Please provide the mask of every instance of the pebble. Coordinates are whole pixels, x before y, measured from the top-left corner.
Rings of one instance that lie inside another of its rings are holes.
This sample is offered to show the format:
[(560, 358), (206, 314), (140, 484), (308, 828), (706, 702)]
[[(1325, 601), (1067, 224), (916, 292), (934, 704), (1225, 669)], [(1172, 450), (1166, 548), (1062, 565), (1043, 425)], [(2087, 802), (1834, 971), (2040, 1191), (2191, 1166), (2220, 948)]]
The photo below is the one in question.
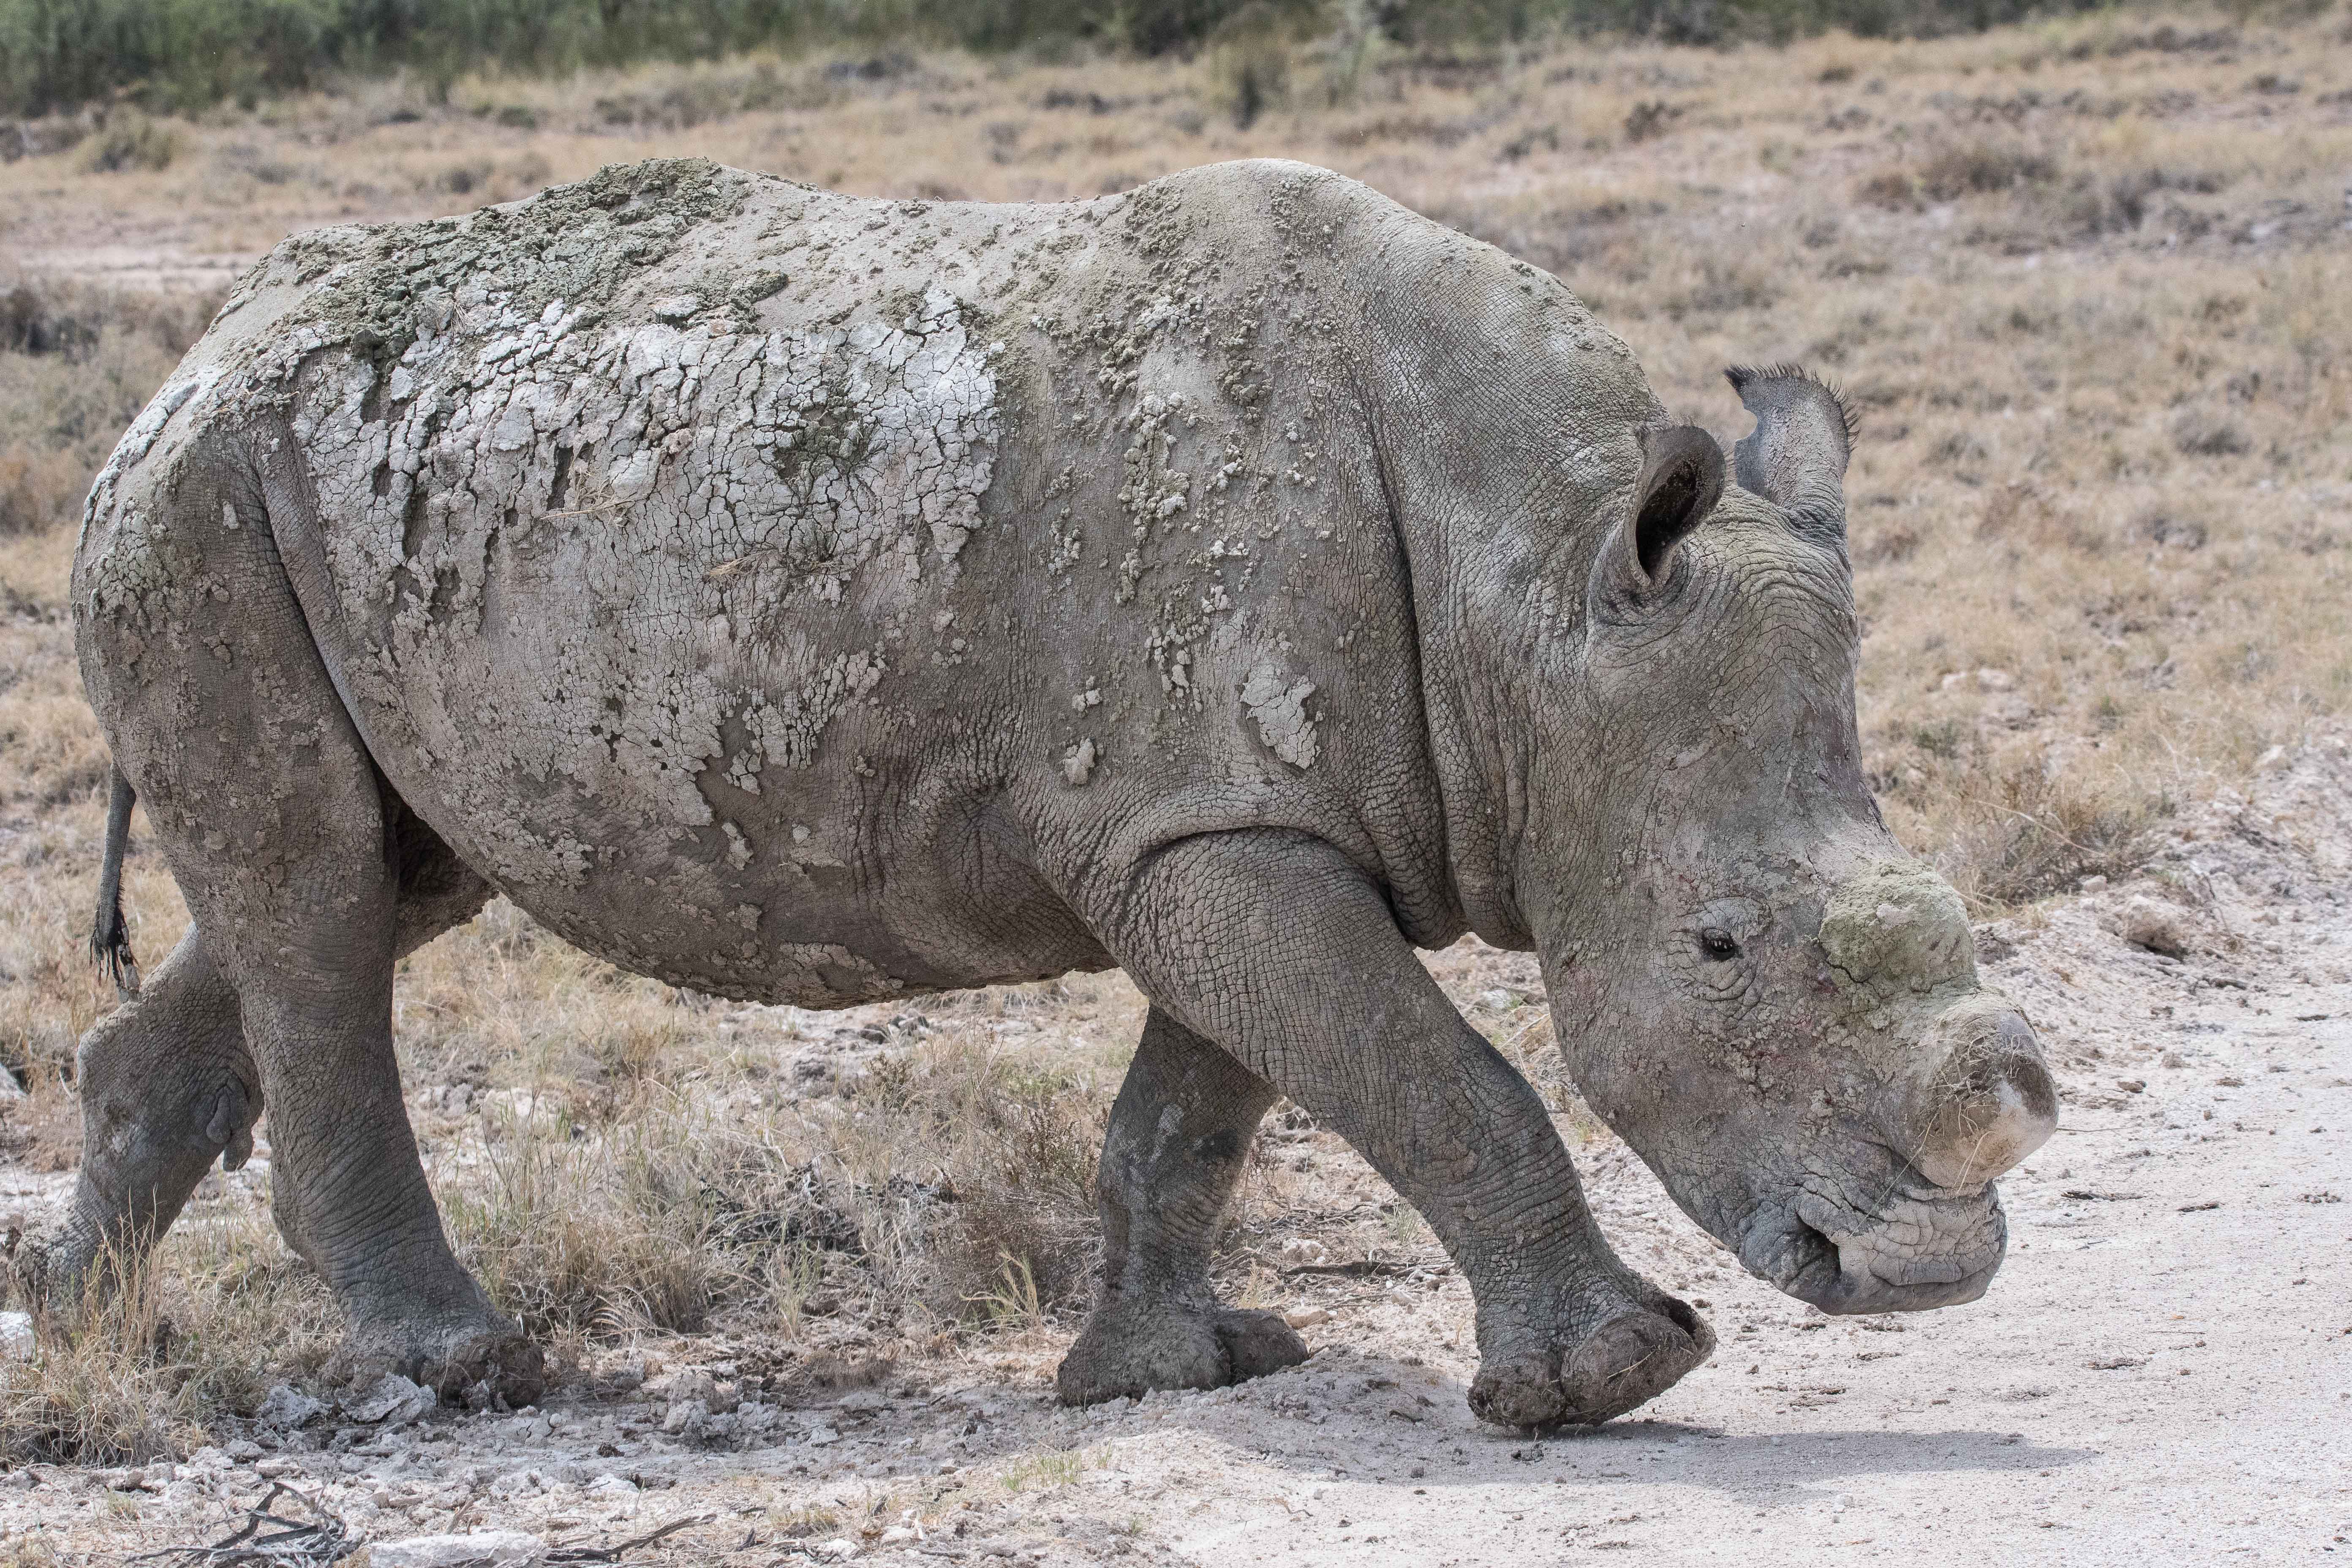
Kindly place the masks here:
[(367, 1549), (368, 1568), (529, 1568), (544, 1558), (546, 1544), (536, 1536), (519, 1531), (489, 1530), (456, 1534), (427, 1535), (375, 1543)]

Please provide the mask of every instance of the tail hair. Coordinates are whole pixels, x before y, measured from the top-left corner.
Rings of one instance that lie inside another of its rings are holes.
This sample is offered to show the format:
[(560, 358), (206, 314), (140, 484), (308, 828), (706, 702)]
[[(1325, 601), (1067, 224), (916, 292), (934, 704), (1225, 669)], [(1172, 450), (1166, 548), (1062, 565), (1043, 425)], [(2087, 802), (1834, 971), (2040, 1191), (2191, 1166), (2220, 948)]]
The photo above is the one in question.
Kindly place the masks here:
[(136, 994), (141, 981), (121, 905), (121, 884), (135, 791), (119, 765), (113, 767), (97, 911), (91, 939), (91, 954), (123, 995)]

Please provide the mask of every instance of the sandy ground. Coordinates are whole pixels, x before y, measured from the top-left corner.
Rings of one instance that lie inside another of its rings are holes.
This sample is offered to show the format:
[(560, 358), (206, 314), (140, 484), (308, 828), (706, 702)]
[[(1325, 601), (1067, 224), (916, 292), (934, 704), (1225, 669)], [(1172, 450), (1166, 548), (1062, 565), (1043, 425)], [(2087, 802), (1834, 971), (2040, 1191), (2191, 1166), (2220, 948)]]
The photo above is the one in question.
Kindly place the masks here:
[[(2250, 804), (2225, 795), (2130, 886), (2097, 889), (1979, 930), (1987, 967), (2036, 1017), (2066, 1085), (2063, 1131), (2005, 1185), (2012, 1252), (1987, 1300), (1909, 1318), (1828, 1319), (1748, 1278), (1673, 1207), (1643, 1167), (1604, 1134), (1580, 1155), (1603, 1220), (1631, 1260), (1706, 1309), (1722, 1352), (1635, 1419), (1537, 1441), (1471, 1419), (1468, 1295), (1437, 1253), (1401, 1247), (1375, 1210), (1289, 1216), (1227, 1258), (1236, 1289), (1255, 1263), (1318, 1349), (1307, 1364), (1242, 1388), (1066, 1413), (1049, 1395), (1062, 1336), (1043, 1330), (975, 1357), (865, 1362), (856, 1335), (796, 1359), (754, 1339), (708, 1336), (607, 1355), (595, 1381), (521, 1413), (431, 1412), (405, 1426), (327, 1411), (291, 1431), (256, 1422), (175, 1467), (100, 1473), (37, 1467), (0, 1481), (0, 1542), (36, 1539), (67, 1563), (220, 1537), (274, 1479), (295, 1487), (370, 1542), (498, 1528), (529, 1532), (524, 1550), (607, 1545), (691, 1521), (625, 1561), (761, 1565), (840, 1559), (1199, 1563), (1550, 1564), (1591, 1552), (1630, 1551), (1642, 1562), (1806, 1563), (1878, 1559), (2085, 1564), (2352, 1562), (2352, 745), (2330, 737), (2273, 760)], [(2168, 958), (2122, 938), (2168, 922)], [(1305, 1133), (1318, 1158), (1352, 1159), (1325, 1134)], [(3, 1172), (20, 1202), (41, 1184)]]

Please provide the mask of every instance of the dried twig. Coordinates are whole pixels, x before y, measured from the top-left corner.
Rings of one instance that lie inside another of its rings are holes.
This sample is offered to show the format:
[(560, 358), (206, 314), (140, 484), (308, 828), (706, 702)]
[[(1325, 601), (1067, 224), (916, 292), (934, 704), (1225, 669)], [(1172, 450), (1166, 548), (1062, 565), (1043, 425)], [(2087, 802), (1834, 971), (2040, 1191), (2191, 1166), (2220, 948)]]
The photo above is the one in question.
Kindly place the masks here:
[(678, 1518), (650, 1532), (613, 1545), (601, 1547), (575, 1546), (550, 1550), (544, 1561), (551, 1564), (616, 1563), (625, 1552), (653, 1543), (686, 1528), (710, 1522), (716, 1516), (710, 1513)]
[[(342, 1521), (303, 1493), (275, 1480), (258, 1506), (246, 1510), (246, 1522), (230, 1536), (209, 1545), (194, 1544), (163, 1548), (128, 1558), (127, 1562), (169, 1561), (182, 1568), (194, 1568), (198, 1565), (266, 1564), (275, 1568), (325, 1568), (355, 1552), (361, 1544)], [(279, 1495), (291, 1498), (315, 1517), (307, 1523), (274, 1512)]]

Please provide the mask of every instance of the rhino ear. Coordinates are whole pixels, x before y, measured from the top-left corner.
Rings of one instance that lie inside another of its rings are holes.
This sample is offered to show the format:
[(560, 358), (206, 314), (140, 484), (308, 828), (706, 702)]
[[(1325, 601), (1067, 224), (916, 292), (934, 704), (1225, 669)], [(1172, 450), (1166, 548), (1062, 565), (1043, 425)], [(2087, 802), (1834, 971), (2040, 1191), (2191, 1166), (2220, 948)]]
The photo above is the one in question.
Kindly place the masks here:
[(1671, 566), (1675, 547), (1713, 510), (1725, 484), (1725, 466), (1721, 450), (1710, 434), (1696, 426), (1677, 426), (1643, 432), (1644, 466), (1635, 489), (1635, 502), (1626, 532), (1635, 588), (1647, 589), (1663, 580)]
[(1726, 376), (1757, 422), (1754, 432), (1735, 445), (1734, 473), (1741, 487), (1781, 507), (1799, 531), (1821, 542), (1843, 546), (1846, 523), (1843, 480), (1859, 423), (1836, 391), (1796, 366), (1728, 367)]

